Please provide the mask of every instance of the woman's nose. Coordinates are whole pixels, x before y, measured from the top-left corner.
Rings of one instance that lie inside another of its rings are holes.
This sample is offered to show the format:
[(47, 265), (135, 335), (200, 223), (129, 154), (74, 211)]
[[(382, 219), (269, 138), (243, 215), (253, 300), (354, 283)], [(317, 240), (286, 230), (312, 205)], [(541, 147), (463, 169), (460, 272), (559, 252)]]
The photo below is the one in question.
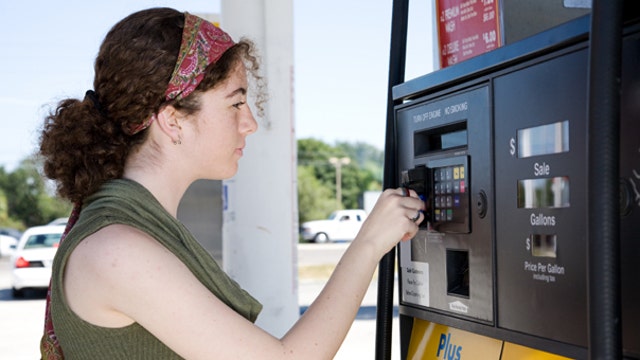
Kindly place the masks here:
[(257, 131), (258, 125), (256, 120), (249, 106), (246, 107), (247, 110), (245, 115), (244, 113), (242, 120), (241, 121), (241, 131), (242, 133), (246, 133), (248, 135), (253, 133)]

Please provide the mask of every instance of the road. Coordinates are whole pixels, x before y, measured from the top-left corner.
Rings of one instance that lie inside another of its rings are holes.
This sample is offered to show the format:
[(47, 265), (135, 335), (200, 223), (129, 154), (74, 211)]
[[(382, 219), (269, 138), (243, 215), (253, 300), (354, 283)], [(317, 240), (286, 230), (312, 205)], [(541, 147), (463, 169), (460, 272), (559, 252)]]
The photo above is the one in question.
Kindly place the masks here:
[(348, 243), (331, 243), (325, 244), (303, 243), (298, 245), (298, 263), (300, 267), (309, 266), (331, 264), (336, 264), (348, 246)]
[[(39, 359), (39, 342), (42, 331), (46, 292), (33, 292), (27, 293), (24, 299), (14, 299), (11, 294), (10, 283), (10, 271), (8, 258), (3, 256), (0, 260), (0, 359), (19, 360), (30, 360)], [(375, 305), (377, 291), (375, 277), (363, 302), (363, 306), (346, 339), (335, 359), (373, 359), (375, 347)], [(348, 245), (344, 243), (337, 244), (300, 244), (298, 248), (298, 263), (300, 268), (318, 266), (325, 266), (330, 267), (336, 264)], [(302, 310), (311, 303), (325, 284), (327, 278), (310, 278), (300, 277), (299, 282), (299, 303)], [(394, 320), (393, 359), (399, 358), (397, 316)]]
[(42, 334), (46, 292), (37, 292), (27, 293), (24, 299), (13, 299), (10, 287), (10, 274), (8, 257), (1, 257), (0, 262), (0, 359), (23, 360), (21, 359), (30, 360), (39, 359), (40, 354), (39, 349), (39, 336)]

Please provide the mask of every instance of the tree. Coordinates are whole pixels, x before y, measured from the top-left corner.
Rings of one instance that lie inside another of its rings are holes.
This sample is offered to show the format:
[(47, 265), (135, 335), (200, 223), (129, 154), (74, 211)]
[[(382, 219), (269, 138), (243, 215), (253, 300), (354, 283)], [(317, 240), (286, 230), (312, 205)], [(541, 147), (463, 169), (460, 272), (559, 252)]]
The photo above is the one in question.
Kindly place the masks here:
[(63, 200), (49, 194), (46, 190), (45, 181), (38, 171), (39, 167), (37, 161), (33, 158), (29, 158), (22, 161), (17, 169), (8, 174), (3, 167), (0, 167), (0, 190), (2, 190), (6, 199), (6, 211), (7, 215), (6, 219), (0, 216), (0, 226), (6, 226), (22, 229), (33, 226), (45, 224), (56, 218), (68, 216), (72, 205)]
[(351, 166), (344, 168), (342, 180), (343, 180), (343, 203), (346, 208), (360, 208), (363, 206), (362, 201), (362, 194), (366, 191), (370, 191), (381, 190), (382, 186), (383, 168), (384, 155), (382, 151), (369, 144), (360, 142), (354, 143), (338, 142), (335, 147), (348, 156), (352, 161)]
[(342, 196), (341, 208), (362, 208), (362, 194), (368, 190), (381, 190), (382, 174), (383, 152), (372, 146), (364, 143), (339, 143), (333, 146), (316, 139), (299, 139), (298, 144), (298, 202), (300, 223), (309, 220), (313, 220), (327, 217), (331, 211), (336, 210), (336, 167), (329, 162), (330, 157), (347, 157), (351, 159), (350, 164), (341, 166), (342, 176), (341, 188)]
[(383, 176), (384, 152), (377, 148), (369, 144), (361, 142), (352, 143), (342, 142), (337, 142), (336, 147), (340, 149), (356, 162), (362, 170), (369, 172), (373, 175), (373, 179), (379, 183), (374, 185), (375, 188), (370, 190), (379, 190), (381, 187)]
[(319, 180), (315, 177), (313, 167), (309, 166), (298, 166), (298, 198), (299, 220), (300, 223), (307, 221), (326, 218), (335, 208), (335, 197), (329, 188), (321, 184)]

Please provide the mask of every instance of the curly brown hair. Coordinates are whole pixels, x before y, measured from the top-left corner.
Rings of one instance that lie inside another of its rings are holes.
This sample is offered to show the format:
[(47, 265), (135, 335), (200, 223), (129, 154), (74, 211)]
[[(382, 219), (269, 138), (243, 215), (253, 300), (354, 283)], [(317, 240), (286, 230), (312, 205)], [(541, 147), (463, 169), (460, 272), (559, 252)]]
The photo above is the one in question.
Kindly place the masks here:
[(55, 110), (46, 117), (40, 139), (40, 154), (43, 158), (45, 175), (56, 181), (58, 194), (77, 204), (96, 191), (105, 181), (122, 177), (125, 162), (130, 152), (146, 140), (148, 131), (143, 131), (131, 136), (124, 131), (141, 123), (168, 104), (187, 115), (191, 115), (200, 109), (200, 95), (227, 79), (237, 62), (242, 60), (253, 79), (258, 91), (256, 102), (260, 114), (265, 97), (263, 91), (265, 86), (262, 77), (258, 74), (259, 62), (252, 42), (243, 39), (225, 52), (221, 58), (206, 69), (204, 78), (193, 93), (181, 100), (166, 102), (164, 94), (177, 60), (184, 23), (184, 14), (170, 8), (156, 8), (136, 12), (123, 19), (112, 28), (105, 37), (95, 62), (94, 96), (86, 96), (83, 100), (67, 99), (60, 102)]

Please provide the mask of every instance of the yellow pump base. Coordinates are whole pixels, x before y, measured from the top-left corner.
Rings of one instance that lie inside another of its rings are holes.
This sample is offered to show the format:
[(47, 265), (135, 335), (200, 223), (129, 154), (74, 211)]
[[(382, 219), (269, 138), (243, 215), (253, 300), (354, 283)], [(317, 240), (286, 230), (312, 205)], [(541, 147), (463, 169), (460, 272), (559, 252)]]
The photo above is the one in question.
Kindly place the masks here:
[(479, 360), (563, 360), (570, 359), (565, 357), (480, 335), (454, 328), (418, 319), (414, 319), (411, 338), (409, 344), (407, 359), (416, 360), (464, 360), (468, 359)]

